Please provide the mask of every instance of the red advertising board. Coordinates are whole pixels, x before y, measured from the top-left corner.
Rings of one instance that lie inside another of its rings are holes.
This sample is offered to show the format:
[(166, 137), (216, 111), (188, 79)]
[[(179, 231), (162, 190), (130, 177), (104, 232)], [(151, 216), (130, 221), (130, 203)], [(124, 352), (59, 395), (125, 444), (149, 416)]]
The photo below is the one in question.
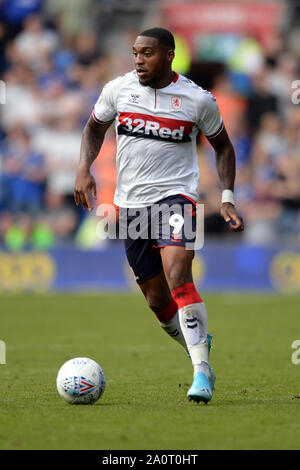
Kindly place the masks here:
[(163, 3), (161, 7), (164, 20), (164, 25), (173, 32), (177, 32), (185, 36), (193, 48), (193, 41), (195, 36), (207, 33), (233, 33), (253, 36), (263, 44), (266, 43), (278, 28), (283, 14), (283, 4), (279, 1), (260, 2), (212, 1), (202, 1), (200, 2), (186, 2), (182, 3), (172, 2)]

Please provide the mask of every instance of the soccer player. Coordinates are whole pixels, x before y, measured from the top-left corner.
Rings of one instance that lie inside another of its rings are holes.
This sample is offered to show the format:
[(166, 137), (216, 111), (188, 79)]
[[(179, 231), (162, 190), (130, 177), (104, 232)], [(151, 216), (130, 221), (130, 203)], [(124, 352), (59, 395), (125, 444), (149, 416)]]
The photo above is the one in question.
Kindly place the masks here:
[[(234, 231), (243, 231), (243, 221), (235, 208), (233, 195), (235, 176), (235, 153), (221, 117), (214, 97), (190, 80), (172, 70), (175, 46), (174, 37), (169, 31), (162, 28), (151, 28), (139, 34), (133, 46), (134, 70), (106, 84), (83, 131), (80, 156), (74, 192), (76, 205), (81, 203), (84, 209), (92, 210), (91, 195), (96, 200), (96, 183), (89, 169), (100, 151), (107, 129), (115, 121), (117, 140), (116, 168), (118, 173), (114, 202), (122, 210), (127, 211), (132, 208), (146, 209), (151, 224), (151, 209), (157, 204), (164, 204), (164, 208), (187, 207), (191, 210), (182, 216), (177, 210), (166, 218), (159, 214), (157, 236), (135, 238), (129, 235), (125, 241), (126, 254), (135, 278), (149, 305), (156, 315), (163, 329), (184, 347), (191, 359), (194, 369), (193, 382), (187, 394), (189, 400), (206, 403), (211, 400), (214, 388), (215, 376), (209, 364), (210, 336), (207, 332), (207, 315), (204, 303), (193, 283), (192, 270), (193, 249), (186, 249), (187, 237), (183, 229), (190, 218), (195, 227), (195, 207), (198, 196), (199, 172), (196, 145), (196, 136), (201, 130), (215, 150), (217, 170), (222, 190), (220, 197), (220, 214)], [(134, 216), (128, 217), (127, 223), (134, 221)]]

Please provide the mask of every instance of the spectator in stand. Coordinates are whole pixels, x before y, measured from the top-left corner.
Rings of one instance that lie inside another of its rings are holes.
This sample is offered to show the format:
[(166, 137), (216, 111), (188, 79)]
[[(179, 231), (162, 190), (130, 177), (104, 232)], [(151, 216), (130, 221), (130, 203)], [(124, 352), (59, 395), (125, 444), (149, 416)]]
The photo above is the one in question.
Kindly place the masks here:
[(247, 119), (250, 131), (254, 134), (258, 129), (260, 124), (260, 120), (263, 114), (267, 112), (272, 112), (276, 113), (278, 110), (278, 100), (275, 95), (269, 92), (267, 81), (267, 71), (268, 70), (264, 69), (253, 76), (253, 91), (252, 95), (248, 98)]
[[(293, 113), (289, 123), (283, 122), (274, 113), (267, 113), (262, 116), (259, 131), (255, 139), (252, 157), (252, 173), (251, 184), (254, 190), (254, 199), (244, 206), (248, 222), (248, 227), (245, 240), (260, 243), (268, 243), (277, 240), (279, 234), (292, 238), (296, 240), (299, 233), (300, 197), (300, 163), (299, 154), (295, 148), (299, 148), (299, 126), (296, 132), (292, 133), (294, 139), (291, 139), (291, 129), (295, 129), (298, 123), (298, 113)], [(296, 143), (296, 147), (291, 144), (291, 140)]]
[(23, 127), (17, 125), (9, 131), (6, 145), (4, 145), (4, 156), (3, 154), (4, 165), (3, 172), (8, 191), (10, 195), (8, 203), (9, 209), (15, 214), (19, 214), (25, 212), (33, 217), (42, 212), (46, 175), (44, 155), (34, 149), (30, 136)]
[(6, 99), (5, 110), (2, 108), (2, 125), (5, 131), (9, 130), (12, 127), (18, 122), (26, 122), (26, 126), (31, 128), (39, 126), (40, 120), (40, 111), (43, 107), (41, 95), (36, 82), (36, 77), (30, 68), (26, 65), (16, 61), (5, 73), (4, 78), (6, 85)]
[(29, 15), (24, 22), (24, 30), (19, 34), (15, 40), (15, 45), (17, 50), (20, 55), (32, 69), (37, 70), (39, 69), (45, 58), (53, 53), (59, 44), (59, 40), (55, 31), (43, 27), (43, 23), (42, 18), (38, 15)]
[(61, 239), (66, 239), (72, 235), (77, 225), (77, 220), (78, 214), (73, 202), (73, 189), (78, 161), (78, 155), (81, 139), (81, 134), (78, 126), (79, 118), (79, 110), (75, 114), (75, 109), (70, 113), (67, 107), (65, 112), (51, 121), (51, 126), (46, 126), (37, 133), (35, 139), (35, 144), (40, 151), (44, 153), (46, 161), (47, 174), (46, 193), (46, 210), (51, 218), (54, 229), (57, 235)]
[(291, 106), (287, 112), (287, 119), (282, 131), (282, 135), (284, 150), (279, 158), (277, 158), (275, 163), (276, 179), (270, 190), (272, 196), (280, 202), (282, 208), (279, 220), (279, 232), (282, 237), (289, 239), (300, 240), (299, 234), (300, 234), (300, 159), (300, 108), (295, 106)]
[(25, 20), (29, 15), (36, 14), (41, 12), (44, 0), (2, 0), (0, 3), (0, 17), (1, 21), (5, 22), (8, 26), (6, 31), (7, 39), (13, 39), (22, 29), (22, 25)]
[[(52, 127), (46, 127), (37, 134), (35, 141), (36, 145), (45, 156), (46, 160), (47, 174), (47, 192), (53, 193), (65, 200), (73, 197), (73, 185), (75, 178), (76, 170), (76, 166), (78, 162), (78, 155), (81, 139), (80, 129), (78, 127), (78, 115), (66, 113), (52, 122)], [(73, 206), (73, 200), (69, 201)], [(52, 144), (49, 146), (49, 141)]]
[(291, 94), (292, 90), (291, 86), (294, 81), (298, 79), (297, 60), (292, 54), (285, 52), (279, 55), (276, 68), (271, 69), (266, 78), (266, 85), (270, 93), (275, 96), (278, 101), (278, 111), (281, 118), (285, 118), (291, 104)]
[(100, 9), (99, 0), (52, 0), (45, 3), (45, 7), (46, 11), (50, 17), (54, 17), (59, 24), (59, 28), (61, 33), (73, 38), (83, 31), (96, 29), (99, 18)]
[(98, 61), (101, 56), (96, 35), (93, 31), (86, 31), (81, 33), (76, 37), (75, 42), (75, 49), (77, 56), (77, 63), (85, 67), (89, 66)]
[(68, 76), (70, 82), (78, 87), (83, 79), (83, 77), (91, 73), (93, 77), (98, 72), (101, 78), (101, 70), (103, 62), (102, 60), (102, 55), (100, 51), (95, 33), (91, 31), (87, 31), (79, 34), (74, 41), (74, 47), (75, 59), (72, 65), (70, 66)]

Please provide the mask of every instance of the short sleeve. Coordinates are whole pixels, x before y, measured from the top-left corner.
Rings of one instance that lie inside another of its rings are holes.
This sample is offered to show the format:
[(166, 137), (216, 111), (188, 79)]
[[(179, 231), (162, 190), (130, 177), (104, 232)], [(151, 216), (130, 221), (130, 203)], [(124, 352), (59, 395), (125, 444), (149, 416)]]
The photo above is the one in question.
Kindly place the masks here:
[(207, 138), (214, 138), (223, 130), (224, 126), (222, 118), (215, 98), (210, 92), (204, 91), (198, 103), (198, 126)]
[(94, 107), (92, 115), (95, 121), (99, 123), (105, 123), (110, 122), (114, 120), (117, 113), (116, 104), (116, 96), (118, 89), (118, 84), (120, 80), (116, 79), (109, 82), (104, 86), (102, 91)]

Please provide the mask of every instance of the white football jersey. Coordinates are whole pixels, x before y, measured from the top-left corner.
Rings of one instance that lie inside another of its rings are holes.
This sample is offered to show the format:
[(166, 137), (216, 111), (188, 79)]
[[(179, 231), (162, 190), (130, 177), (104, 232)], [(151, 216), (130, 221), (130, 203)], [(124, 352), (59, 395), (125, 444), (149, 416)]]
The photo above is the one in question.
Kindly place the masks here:
[(209, 139), (216, 136), (223, 130), (223, 122), (213, 95), (182, 75), (175, 74), (174, 80), (166, 87), (159, 89), (141, 85), (135, 70), (108, 82), (103, 89), (93, 111), (93, 118), (100, 123), (115, 121), (117, 144), (116, 166), (118, 175), (114, 201), (119, 207), (145, 207), (172, 195), (183, 194), (197, 202), (198, 197), (197, 190), (199, 182), (199, 172), (196, 139), (199, 128)]

